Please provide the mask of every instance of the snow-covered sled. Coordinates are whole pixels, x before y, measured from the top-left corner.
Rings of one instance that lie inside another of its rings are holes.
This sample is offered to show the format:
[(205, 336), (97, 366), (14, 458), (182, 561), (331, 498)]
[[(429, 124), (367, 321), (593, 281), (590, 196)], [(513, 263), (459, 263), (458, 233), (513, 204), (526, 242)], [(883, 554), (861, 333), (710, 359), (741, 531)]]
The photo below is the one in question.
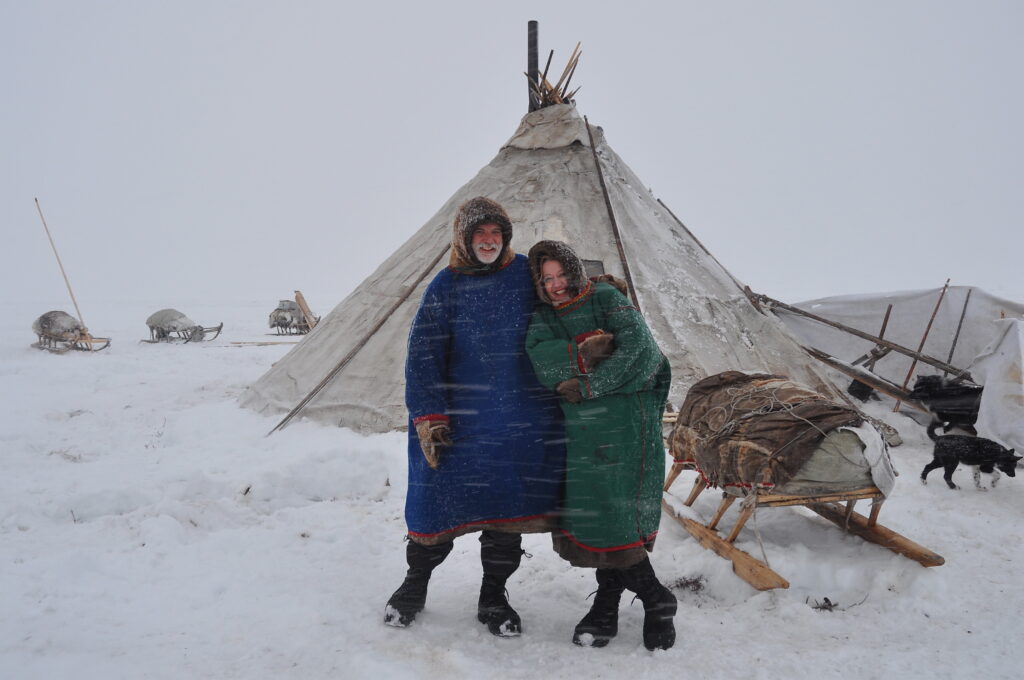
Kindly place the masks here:
[(311, 330), (311, 326), (299, 305), (294, 300), (281, 300), (276, 308), (270, 313), (268, 323), (269, 327), (275, 330), (277, 335), (306, 334)]
[(66, 312), (57, 310), (44, 313), (32, 323), (32, 328), (39, 340), (31, 346), (56, 353), (63, 353), (70, 350), (91, 351), (99, 351), (106, 348), (110, 345), (110, 338), (93, 337), (81, 323)]
[[(894, 474), (882, 436), (852, 408), (832, 401), (781, 376), (746, 374), (732, 371), (708, 377), (692, 386), (678, 416), (668, 443), (674, 463), (664, 485), (663, 509), (703, 546), (730, 560), (737, 575), (759, 590), (789, 587), (789, 581), (734, 544), (748, 520), (757, 508), (802, 505), (846, 530), (927, 566), (943, 565), (944, 558), (878, 523), (881, 507), (894, 485)], [(713, 517), (705, 523), (689, 508), (705, 489), (718, 486), (725, 492)], [(673, 483), (686, 468), (699, 472), (687, 499), (681, 500), (669, 492)], [(720, 533), (717, 527), (735, 500), (742, 499), (739, 516), (728, 533)], [(867, 518), (853, 510), (859, 500), (871, 500), (872, 506)]]
[(147, 318), (146, 323), (150, 331), (151, 339), (141, 341), (150, 343), (163, 342), (174, 342), (181, 341), (185, 343), (196, 341), (213, 340), (219, 335), (223, 327), (223, 322), (215, 327), (204, 327), (197, 324), (181, 312), (172, 308), (158, 310)]
[(277, 335), (286, 334), (307, 334), (320, 319), (312, 314), (301, 292), (295, 290), (296, 300), (281, 300), (276, 308), (270, 313), (268, 323), (269, 327), (275, 330)]

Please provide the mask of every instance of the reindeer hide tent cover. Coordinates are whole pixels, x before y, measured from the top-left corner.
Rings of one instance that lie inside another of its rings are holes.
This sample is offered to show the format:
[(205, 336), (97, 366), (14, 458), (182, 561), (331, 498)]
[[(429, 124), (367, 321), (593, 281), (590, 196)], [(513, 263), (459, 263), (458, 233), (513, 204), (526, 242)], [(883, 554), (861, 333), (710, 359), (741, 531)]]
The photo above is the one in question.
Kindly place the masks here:
[(526, 115), (514, 135), (475, 177), (453, 194), (417, 232), (319, 323), (317, 327), (241, 396), (242, 405), (264, 413), (285, 413), (294, 407), (342, 360), (356, 349), (348, 363), (302, 411), (303, 416), (366, 433), (405, 429), (406, 421), (404, 398), (404, 368), (408, 330), (426, 285), (447, 263), (452, 218), (458, 205), (473, 196), (486, 196), (504, 205), (514, 225), (513, 248), (522, 253), (542, 238), (569, 242), (594, 273), (625, 274), (590, 140), (592, 136), (634, 288), (643, 313), (657, 341), (671, 362), (673, 377), (671, 401), (678, 405), (689, 387), (706, 376), (729, 370), (782, 374), (831, 395), (836, 390), (777, 318), (756, 311), (737, 282), (682, 224), (675, 219), (606, 143), (601, 128), (586, 123), (571, 104), (548, 106)]

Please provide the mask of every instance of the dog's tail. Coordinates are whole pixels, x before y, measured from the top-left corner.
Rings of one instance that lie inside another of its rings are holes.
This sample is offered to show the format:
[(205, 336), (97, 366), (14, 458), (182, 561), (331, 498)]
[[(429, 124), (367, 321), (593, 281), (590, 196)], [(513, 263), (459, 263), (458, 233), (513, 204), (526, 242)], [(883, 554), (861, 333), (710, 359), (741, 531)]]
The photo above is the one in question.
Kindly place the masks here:
[(930, 439), (934, 441), (938, 441), (938, 436), (936, 435), (936, 431), (938, 427), (943, 426), (942, 422), (938, 420), (934, 420), (927, 426), (927, 434)]

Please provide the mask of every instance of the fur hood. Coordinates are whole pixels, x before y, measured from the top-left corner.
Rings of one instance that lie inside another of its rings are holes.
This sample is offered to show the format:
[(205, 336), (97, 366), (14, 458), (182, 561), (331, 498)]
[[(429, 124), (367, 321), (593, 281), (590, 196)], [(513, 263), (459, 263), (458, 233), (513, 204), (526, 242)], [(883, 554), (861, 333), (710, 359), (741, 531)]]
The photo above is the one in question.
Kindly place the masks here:
[(568, 278), (572, 298), (578, 296), (589, 284), (582, 262), (572, 249), (565, 242), (545, 240), (537, 243), (530, 249), (528, 257), (531, 274), (539, 299), (548, 304), (552, 304), (541, 282), (541, 269), (545, 261), (556, 260), (561, 264)]
[[(493, 200), (483, 197), (475, 197), (460, 205), (453, 220), (452, 247), (449, 266), (464, 273), (481, 274), (490, 273), (507, 266), (515, 254), (511, 247), (513, 233), (511, 220), (502, 206)], [(489, 265), (482, 264), (473, 254), (471, 243), (473, 230), (478, 226), (486, 223), (493, 223), (500, 227), (502, 234), (502, 249), (497, 259)]]

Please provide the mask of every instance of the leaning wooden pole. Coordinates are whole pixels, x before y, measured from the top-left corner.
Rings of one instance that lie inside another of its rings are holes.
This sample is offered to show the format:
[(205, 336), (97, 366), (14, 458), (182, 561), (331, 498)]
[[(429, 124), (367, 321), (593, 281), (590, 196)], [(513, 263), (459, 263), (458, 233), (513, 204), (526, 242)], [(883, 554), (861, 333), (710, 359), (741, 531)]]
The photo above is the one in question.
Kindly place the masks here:
[(808, 318), (864, 339), (871, 341), (880, 346), (910, 357), (937, 368), (954, 374), (953, 380), (963, 379), (968, 380), (972, 378), (967, 370), (957, 368), (939, 360), (889, 341), (851, 327), (814, 314), (764, 295), (751, 292), (749, 296), (753, 303), (762, 303), (770, 307), (777, 307)]
[(83, 333), (88, 334), (87, 328), (67, 275), (58, 252), (42, 211), (38, 198), (35, 198), (35, 203), (47, 236), (61, 272), (68, 291), (83, 329)]
[[(925, 330), (918, 348), (918, 353), (922, 352), (931, 328), (936, 317), (949, 285), (951, 279), (947, 279), (942, 289)], [(901, 387), (905, 390), (912, 376), (918, 362), (917, 358), (915, 358)], [(898, 411), (902, 402), (899, 399), (894, 406), (893, 412)]]
[(628, 285), (631, 298), (638, 311), (642, 312), (629, 266), (624, 250), (620, 233), (601, 165), (597, 152), (590, 124), (585, 115), (584, 118), (601, 188), (604, 198), (618, 252), (623, 269), (624, 277)]
[(312, 391), (281, 420), (266, 436), (269, 436), (278, 430), (283, 428), (334, 379), (390, 318), (393, 314), (409, 297), (412, 293), (434, 268), (451, 247), (447, 244), (444, 249), (436, 256), (413, 283), (338, 364), (314, 387)]
[[(947, 359), (947, 363), (951, 363), (962, 327), (973, 288), (968, 288), (967, 294), (962, 309), (949, 354)], [(944, 376), (948, 374), (948, 372), (944, 370)]]

